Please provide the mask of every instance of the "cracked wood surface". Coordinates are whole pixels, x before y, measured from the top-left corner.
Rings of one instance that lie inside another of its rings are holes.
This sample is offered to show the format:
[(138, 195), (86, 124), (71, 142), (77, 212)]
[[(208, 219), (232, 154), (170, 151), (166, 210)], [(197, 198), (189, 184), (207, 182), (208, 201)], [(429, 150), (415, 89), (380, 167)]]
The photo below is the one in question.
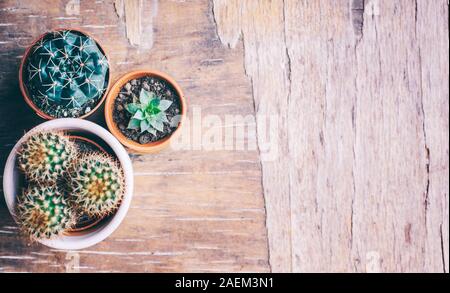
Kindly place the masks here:
[[(281, 119), (278, 140), (279, 158), (274, 161), (262, 161), (263, 186), (266, 203), (270, 258), (272, 271), (290, 272), (342, 271), (357, 272), (449, 272), (449, 223), (448, 108), (449, 104), (448, 1), (404, 0), (274, 1), (213, 0), (216, 25), (221, 42), (232, 48), (244, 42), (246, 74), (251, 78), (257, 114), (267, 115), (277, 113)], [(258, 132), (258, 142), (263, 139)]]
[[(143, 1), (143, 28), (151, 32), (139, 47), (135, 45), (136, 19), (128, 29), (125, 6), (127, 1), (84, 1), (70, 0), (55, 5), (49, 1), (29, 1), (25, 4), (3, 0), (0, 5), (0, 54), (4, 60), (0, 74), (0, 110), (4, 121), (20, 120), (0, 129), (2, 161), (22, 132), (38, 121), (24, 105), (17, 90), (16, 67), (27, 44), (43, 30), (64, 25), (80, 26), (100, 39), (108, 51), (116, 77), (136, 66), (157, 68), (172, 74), (186, 90), (190, 105), (201, 105), (203, 112), (220, 115), (241, 114), (279, 115), (277, 140), (278, 156), (264, 158), (263, 148), (265, 141), (263, 125), (258, 122), (257, 137), (246, 137), (259, 143), (262, 152), (241, 152), (168, 151), (158, 155), (134, 157), (137, 187), (131, 210), (118, 231), (100, 245), (77, 253), (53, 251), (38, 245), (29, 246), (20, 238), (2, 203), (0, 207), (0, 271), (268, 271), (348, 271), (352, 272), (401, 271), (448, 272), (449, 193), (448, 140), (448, 2), (419, 0), (357, 0), (321, 1), (279, 0)], [(49, 8), (43, 15), (42, 5)]]
[[(257, 151), (236, 151), (168, 150), (156, 155), (132, 156), (135, 173), (135, 192), (130, 209), (123, 223), (108, 239), (93, 247), (75, 252), (56, 251), (37, 244), (28, 243), (19, 233), (7, 210), (2, 196), (0, 202), (0, 272), (167, 272), (268, 271), (268, 250), (260, 165)], [(78, 27), (89, 32), (100, 41), (108, 54), (112, 67), (113, 81), (127, 71), (143, 68), (153, 68), (169, 73), (179, 82), (187, 97), (189, 117), (193, 106), (200, 106), (204, 115), (213, 114), (222, 117), (226, 114), (246, 115), (254, 113), (250, 84), (244, 73), (242, 49), (230, 51), (218, 40), (211, 12), (211, 4), (207, 1), (158, 1), (143, 1), (141, 13), (125, 11), (125, 19), (119, 19), (116, 6), (119, 1), (29, 1), (1, 0), (0, 5), (0, 55), (2, 59), (0, 70), (0, 146), (2, 171), (7, 156), (13, 145), (27, 129), (41, 122), (28, 108), (20, 95), (17, 82), (18, 65), (25, 48), (42, 32), (59, 27)], [(136, 38), (130, 37), (129, 15), (142, 18), (140, 45), (136, 45)], [(104, 125), (101, 109), (93, 119)], [(155, 32), (154, 40), (149, 41), (147, 31)], [(245, 141), (255, 141), (255, 137), (248, 136)], [(131, 1), (122, 1), (126, 5)]]

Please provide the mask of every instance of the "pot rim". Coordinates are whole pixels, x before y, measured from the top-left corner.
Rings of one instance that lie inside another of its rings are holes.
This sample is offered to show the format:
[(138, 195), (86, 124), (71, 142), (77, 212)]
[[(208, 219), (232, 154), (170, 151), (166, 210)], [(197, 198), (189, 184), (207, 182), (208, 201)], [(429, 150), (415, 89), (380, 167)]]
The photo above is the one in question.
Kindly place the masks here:
[(113, 233), (121, 223), (125, 217), (130, 206), (133, 195), (134, 181), (132, 164), (129, 155), (121, 144), (112, 134), (102, 127), (92, 122), (86, 120), (75, 118), (61, 118), (47, 121), (38, 125), (26, 133), (15, 145), (12, 149), (6, 161), (3, 176), (3, 191), (7, 208), (16, 222), (15, 210), (17, 201), (17, 191), (19, 187), (17, 172), (19, 172), (17, 165), (17, 151), (25, 140), (35, 132), (44, 130), (67, 131), (73, 130), (86, 132), (94, 135), (105, 142), (110, 148), (119, 161), (123, 169), (125, 181), (125, 190), (121, 204), (114, 215), (96, 229), (80, 235), (62, 235), (49, 239), (42, 239), (37, 241), (47, 246), (57, 249), (71, 250), (82, 249), (96, 244), (102, 241)]
[[(111, 87), (106, 98), (104, 111), (106, 123), (111, 133), (124, 145), (131, 150), (141, 153), (151, 153), (156, 152), (168, 146), (171, 140), (181, 133), (180, 132), (186, 118), (187, 107), (185, 97), (181, 88), (173, 78), (167, 74), (157, 70), (147, 69), (137, 70), (129, 72), (123, 75), (118, 79), (114, 83)], [(139, 78), (145, 76), (153, 76), (162, 79), (171, 84), (177, 93), (180, 103), (180, 112), (181, 118), (178, 127), (171, 134), (164, 138), (154, 142), (150, 142), (146, 144), (141, 144), (127, 138), (119, 129), (112, 117), (113, 113), (114, 102), (119, 94), (121, 88), (130, 80)]]
[(38, 107), (35, 105), (29, 96), (26, 88), (23, 81), (23, 69), (24, 65), (33, 46), (46, 35), (51, 32), (66, 30), (79, 32), (93, 39), (96, 43), (99, 48), (104, 54), (108, 63), (109, 70), (108, 71), (108, 82), (105, 91), (100, 99), (94, 108), (89, 112), (79, 117), (67, 117), (70, 118), (77, 118), (82, 119), (86, 118), (96, 112), (103, 103), (106, 98), (109, 88), (111, 84), (111, 68), (107, 52), (106, 51), (95, 37), (83, 30), (78, 28), (56, 28), (58, 29), (51, 30), (44, 33), (35, 39), (33, 41), (27, 48), (21, 60), (19, 68), (19, 85), (21, 93), (25, 101), (30, 108), (40, 117), (47, 120), (60, 119), (64, 119), (62, 118), (52, 117), (44, 112)]

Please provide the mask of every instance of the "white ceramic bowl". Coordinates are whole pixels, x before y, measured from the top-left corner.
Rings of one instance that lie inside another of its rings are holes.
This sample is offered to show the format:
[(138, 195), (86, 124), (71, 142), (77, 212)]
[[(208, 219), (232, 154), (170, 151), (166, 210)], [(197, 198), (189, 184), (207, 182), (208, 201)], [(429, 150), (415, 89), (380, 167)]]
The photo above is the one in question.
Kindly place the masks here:
[(16, 144), (9, 155), (4, 169), (3, 188), (6, 204), (12, 216), (16, 219), (15, 213), (17, 200), (16, 196), (19, 192), (19, 182), (20, 174), (16, 162), (18, 148), (27, 138), (32, 132), (42, 130), (52, 130), (75, 131), (79, 133), (88, 133), (97, 137), (104, 141), (111, 149), (119, 160), (124, 172), (125, 178), (125, 190), (124, 197), (116, 213), (106, 221), (103, 221), (96, 225), (94, 229), (87, 230), (83, 233), (71, 235), (64, 235), (51, 239), (40, 240), (39, 242), (52, 248), (69, 250), (82, 249), (97, 244), (109, 236), (120, 224), (124, 218), (129, 208), (132, 199), (134, 182), (132, 164), (127, 152), (115, 137), (108, 131), (94, 123), (85, 120), (72, 118), (65, 118), (61, 119), (56, 119), (45, 122), (37, 126), (24, 135)]

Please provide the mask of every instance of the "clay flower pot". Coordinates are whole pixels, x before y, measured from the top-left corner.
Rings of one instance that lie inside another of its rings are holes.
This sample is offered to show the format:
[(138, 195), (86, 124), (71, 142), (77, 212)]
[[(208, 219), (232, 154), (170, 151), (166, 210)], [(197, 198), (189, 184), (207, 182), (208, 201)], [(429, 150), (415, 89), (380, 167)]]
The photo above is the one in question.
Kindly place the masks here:
[(101, 105), (105, 99), (110, 82), (110, 68), (106, 53), (98, 41), (82, 30), (76, 29), (59, 29), (42, 34), (26, 50), (21, 61), (19, 71), (19, 84), (21, 92), (26, 102), (40, 117), (45, 119), (66, 118), (85, 118), (95, 112)]
[[(152, 153), (157, 152), (168, 146), (172, 140), (179, 134), (185, 118), (187, 109), (185, 98), (181, 89), (174, 79), (164, 73), (152, 70), (143, 70), (139, 71), (134, 71), (126, 74), (116, 81), (108, 93), (105, 104), (105, 118), (109, 129), (114, 136), (125, 146), (132, 152), (139, 153)], [(131, 139), (125, 135), (120, 129), (116, 121), (114, 120), (115, 102), (125, 85), (131, 81), (143, 78), (153, 78), (162, 81), (173, 91), (178, 98), (177, 103), (179, 107), (178, 111), (179, 121), (176, 127), (171, 133), (160, 139), (146, 143), (141, 143)]]
[(6, 204), (9, 211), (15, 220), (18, 219), (16, 215), (18, 200), (17, 196), (21, 193), (20, 191), (24, 184), (24, 178), (18, 166), (18, 152), (23, 143), (32, 135), (39, 131), (64, 131), (70, 136), (76, 136), (83, 137), (84, 141), (99, 147), (115, 157), (116, 157), (122, 168), (124, 176), (125, 188), (123, 196), (120, 205), (114, 213), (98, 221), (95, 219), (86, 221), (79, 226), (65, 232), (61, 235), (50, 239), (40, 239), (39, 242), (47, 246), (58, 249), (82, 249), (97, 244), (106, 238), (115, 231), (125, 217), (129, 208), (133, 194), (133, 187), (134, 183), (132, 163), (124, 147), (108, 131), (94, 123), (85, 120), (72, 118), (56, 119), (45, 122), (37, 126), (25, 134), (16, 144), (13, 148), (8, 157), (5, 165), (3, 177), (3, 188)]

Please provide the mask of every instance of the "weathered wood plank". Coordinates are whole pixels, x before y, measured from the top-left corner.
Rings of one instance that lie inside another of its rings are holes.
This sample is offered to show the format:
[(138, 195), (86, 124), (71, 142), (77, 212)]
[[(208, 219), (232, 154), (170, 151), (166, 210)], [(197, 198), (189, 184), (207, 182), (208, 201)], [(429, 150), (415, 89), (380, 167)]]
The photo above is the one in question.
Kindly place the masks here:
[(149, 1), (137, 0), (115, 0), (114, 4), (116, 12), (120, 19), (125, 22), (126, 32), (127, 37), (131, 45), (137, 46), (143, 49), (148, 49), (152, 47), (153, 43), (153, 18), (157, 15), (158, 3), (156, 0)]
[[(292, 157), (289, 149), (287, 137), (288, 123), (286, 112), (288, 106), (290, 82), (289, 75), (289, 60), (286, 52), (284, 30), (284, 14), (282, 1), (232, 1), (220, 0), (214, 2), (214, 14), (220, 39), (225, 44), (231, 47), (235, 47), (240, 36), (242, 35), (245, 49), (245, 68), (247, 75), (251, 77), (253, 88), (253, 94), (257, 115), (264, 117), (274, 114), (278, 115), (278, 131), (276, 139), (279, 151), (276, 158), (263, 162), (263, 182), (267, 214), (267, 227), (269, 235), (270, 258), (271, 268), (275, 271), (291, 271), (292, 248), (291, 243), (292, 225), (289, 178), (289, 161)], [(259, 142), (267, 134), (259, 130)]]
[(279, 114), (280, 120), (278, 147), (281, 151), (277, 161), (263, 161), (262, 166), (271, 266), (274, 271), (448, 271), (448, 85), (448, 1), (366, 1), (362, 0), (322, 1), (236, 1), (214, 0), (214, 14), (220, 39), (226, 46), (235, 47), (241, 36), (244, 44), (246, 73), (251, 78), (257, 115)]
[(426, 232), (428, 236), (425, 243), (425, 252), (430, 255), (425, 259), (424, 270), (429, 271), (440, 271), (449, 272), (449, 136), (449, 89), (448, 85), (449, 75), (448, 3), (444, 1), (417, 1), (416, 31), (419, 44), (420, 76), (421, 109), (423, 117), (423, 125), (424, 141), (427, 157), (427, 179), (425, 193)]

